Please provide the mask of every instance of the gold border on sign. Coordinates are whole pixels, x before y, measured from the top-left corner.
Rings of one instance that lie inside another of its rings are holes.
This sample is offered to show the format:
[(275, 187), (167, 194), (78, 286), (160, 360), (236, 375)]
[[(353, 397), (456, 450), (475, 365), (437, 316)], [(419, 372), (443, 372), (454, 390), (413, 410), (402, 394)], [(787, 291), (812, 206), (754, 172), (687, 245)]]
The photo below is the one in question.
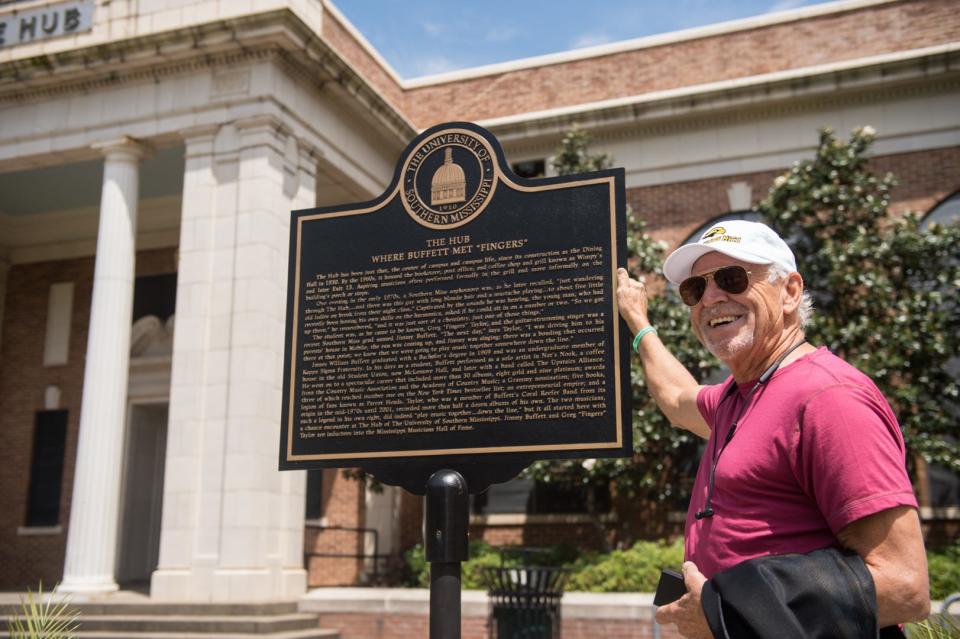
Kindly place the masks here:
[[(519, 185), (503, 173), (494, 154), (495, 181), (484, 207), (462, 223), (475, 219), (492, 198), (496, 185), (501, 180), (514, 190), (525, 192), (535, 192), (557, 190), (602, 184), (607, 184), (609, 196), (611, 274), (610, 287), (613, 324), (613, 356), (616, 426), (616, 439), (612, 442), (585, 442), (573, 444), (538, 445), (524, 445), (493, 447), (334, 453), (293, 455), (294, 413), (299, 309), (302, 224), (308, 221), (373, 213), (385, 207), (397, 196), (403, 201), (402, 177), (393, 191), (376, 205), (365, 208), (302, 216), (297, 221), (293, 321), (291, 334), (290, 389), (288, 401), (287, 454), (285, 461), (308, 461), (370, 459), (393, 457), (405, 457), (524, 452), (539, 452), (608, 449), (622, 448), (623, 442), (622, 390), (621, 385), (619, 332), (617, 322), (619, 311), (616, 293), (617, 250), (616, 233), (616, 200), (615, 177), (590, 178), (574, 182), (529, 186)], [(441, 230), (453, 229), (463, 224), (431, 227)], [(417, 222), (425, 226), (425, 221), (415, 218)], [(404, 204), (404, 210), (410, 213)]]

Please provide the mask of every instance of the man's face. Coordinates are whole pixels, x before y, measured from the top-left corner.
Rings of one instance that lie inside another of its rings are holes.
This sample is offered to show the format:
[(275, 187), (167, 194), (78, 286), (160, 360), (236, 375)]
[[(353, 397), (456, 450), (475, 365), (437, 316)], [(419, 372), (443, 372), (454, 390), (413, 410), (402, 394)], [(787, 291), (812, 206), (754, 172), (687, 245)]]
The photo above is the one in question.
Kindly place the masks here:
[(750, 271), (750, 284), (742, 294), (731, 294), (720, 289), (712, 279), (708, 279), (706, 289), (700, 302), (691, 309), (691, 322), (694, 333), (709, 351), (728, 365), (736, 373), (737, 369), (750, 370), (765, 361), (766, 357), (776, 346), (783, 333), (784, 319), (781, 285), (767, 282), (767, 266), (746, 263), (716, 252), (711, 252), (698, 259), (693, 266), (691, 275), (704, 275), (724, 266), (739, 265)]

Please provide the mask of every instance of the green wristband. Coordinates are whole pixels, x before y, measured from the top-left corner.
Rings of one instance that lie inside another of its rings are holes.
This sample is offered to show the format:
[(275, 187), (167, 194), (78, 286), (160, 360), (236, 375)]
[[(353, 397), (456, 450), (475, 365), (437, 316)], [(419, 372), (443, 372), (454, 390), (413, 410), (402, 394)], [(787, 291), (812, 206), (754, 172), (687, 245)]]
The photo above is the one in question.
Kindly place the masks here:
[(639, 354), (638, 347), (643, 337), (650, 333), (658, 333), (657, 329), (653, 326), (647, 326), (640, 330), (636, 335), (633, 341), (633, 350)]

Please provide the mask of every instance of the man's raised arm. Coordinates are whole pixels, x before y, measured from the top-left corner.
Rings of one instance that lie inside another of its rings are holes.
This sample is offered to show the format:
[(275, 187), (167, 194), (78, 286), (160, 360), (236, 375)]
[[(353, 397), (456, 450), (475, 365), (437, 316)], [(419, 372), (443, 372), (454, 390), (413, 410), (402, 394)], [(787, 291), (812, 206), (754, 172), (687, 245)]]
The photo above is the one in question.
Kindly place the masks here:
[[(660, 409), (674, 425), (687, 429), (705, 439), (709, 437), (710, 429), (700, 413), (696, 400), (700, 386), (690, 373), (667, 349), (654, 332), (643, 337), (637, 347), (645, 374), (647, 386)], [(618, 281), (617, 294), (620, 313), (633, 335), (651, 325), (647, 316), (647, 293), (643, 283), (630, 278), (625, 269), (618, 269)]]

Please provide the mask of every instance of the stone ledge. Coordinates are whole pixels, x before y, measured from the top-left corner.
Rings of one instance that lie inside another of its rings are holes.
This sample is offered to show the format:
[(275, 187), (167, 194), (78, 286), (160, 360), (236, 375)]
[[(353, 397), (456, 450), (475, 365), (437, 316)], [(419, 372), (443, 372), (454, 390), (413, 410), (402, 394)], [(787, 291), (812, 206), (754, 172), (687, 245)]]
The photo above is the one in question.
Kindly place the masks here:
[[(353, 588), (332, 587), (312, 589), (299, 599), (298, 609), (303, 612), (320, 613), (368, 613), (425, 615), (429, 613), (429, 591), (425, 589), (379, 588)], [(595, 619), (652, 620), (654, 612), (653, 593), (602, 593), (570, 592), (563, 595), (561, 613), (564, 619)], [(486, 592), (477, 590), (464, 590), (461, 596), (462, 616), (485, 617), (489, 612), (489, 602)]]

